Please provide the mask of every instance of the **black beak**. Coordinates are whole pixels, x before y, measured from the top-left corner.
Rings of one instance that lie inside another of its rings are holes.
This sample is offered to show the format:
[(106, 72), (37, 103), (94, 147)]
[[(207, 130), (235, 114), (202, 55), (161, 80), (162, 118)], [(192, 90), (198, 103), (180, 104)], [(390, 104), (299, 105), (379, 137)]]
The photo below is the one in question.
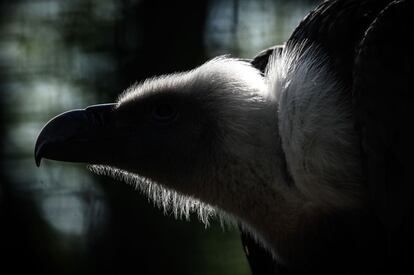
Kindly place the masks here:
[(35, 157), (36, 165), (39, 166), (42, 158), (46, 158), (54, 160), (73, 162), (80, 162), (94, 164), (109, 164), (110, 160), (116, 159), (115, 144), (119, 136), (114, 117), (114, 111), (116, 104), (110, 103), (90, 106), (85, 109), (72, 110), (61, 114), (50, 120), (42, 129), (37, 139), (35, 147)]

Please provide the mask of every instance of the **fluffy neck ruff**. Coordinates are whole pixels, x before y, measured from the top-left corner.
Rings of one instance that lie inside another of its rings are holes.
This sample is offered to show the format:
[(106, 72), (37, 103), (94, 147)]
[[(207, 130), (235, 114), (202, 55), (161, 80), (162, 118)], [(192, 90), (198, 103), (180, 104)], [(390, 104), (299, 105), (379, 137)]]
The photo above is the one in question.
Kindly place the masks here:
[(345, 208), (358, 206), (361, 199), (361, 166), (356, 133), (353, 126), (350, 91), (345, 91), (335, 79), (329, 68), (328, 58), (316, 47), (309, 45), (306, 42), (286, 49), (280, 54), (272, 56), (267, 71), (267, 77), (273, 101), (277, 104), (278, 112), (279, 131), (287, 163), (287, 167), (293, 179), (298, 190), (309, 200), (323, 204), (325, 208)]

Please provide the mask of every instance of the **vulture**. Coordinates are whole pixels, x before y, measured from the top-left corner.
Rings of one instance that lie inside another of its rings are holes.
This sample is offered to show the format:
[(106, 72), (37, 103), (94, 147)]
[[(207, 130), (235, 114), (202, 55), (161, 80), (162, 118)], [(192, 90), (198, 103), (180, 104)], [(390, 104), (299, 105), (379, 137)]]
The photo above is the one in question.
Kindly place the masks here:
[(151, 78), (134, 85), (123, 92), (115, 103), (96, 105), (63, 113), (50, 120), (41, 131), (35, 144), (35, 160), (39, 167), (42, 158), (62, 161), (86, 163), (96, 173), (111, 176), (135, 185), (166, 211), (171, 211), (178, 216), (188, 216), (190, 212), (197, 212), (201, 221), (208, 223), (209, 216), (216, 214), (225, 220), (239, 225), (253, 274), (396, 274), (413, 272), (413, 207), (414, 181), (410, 174), (414, 163), (414, 136), (411, 128), (414, 111), (411, 85), (407, 84), (412, 74), (411, 42), (414, 34), (409, 29), (409, 19), (414, 11), (412, 0), (332, 0), (321, 3), (304, 18), (283, 46), (269, 48), (250, 60), (219, 56), (190, 71)]

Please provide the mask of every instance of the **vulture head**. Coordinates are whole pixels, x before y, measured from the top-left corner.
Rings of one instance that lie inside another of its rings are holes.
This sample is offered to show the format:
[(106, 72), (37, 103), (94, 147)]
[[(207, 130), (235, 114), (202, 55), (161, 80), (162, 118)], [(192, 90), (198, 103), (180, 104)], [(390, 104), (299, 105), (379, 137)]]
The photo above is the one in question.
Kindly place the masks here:
[(301, 45), (285, 49), (282, 54), (271, 56), (265, 75), (245, 61), (224, 57), (216, 58), (193, 70), (149, 79), (126, 90), (114, 104), (94, 105), (82, 110), (69, 111), (54, 118), (43, 128), (36, 143), (35, 156), (38, 166), (42, 158), (65, 161), (88, 163), (93, 171), (112, 176), (136, 185), (167, 211), (186, 216), (194, 209), (206, 224), (211, 213), (218, 212), (235, 220), (276, 256), (284, 255), (289, 258), (290, 251), (304, 242), (294, 240), (304, 238), (305, 231), (317, 231), (319, 217), (336, 209), (351, 208), (359, 203), (358, 164), (353, 131), (346, 106), (340, 92), (341, 88), (330, 74), (326, 58), (314, 47)]

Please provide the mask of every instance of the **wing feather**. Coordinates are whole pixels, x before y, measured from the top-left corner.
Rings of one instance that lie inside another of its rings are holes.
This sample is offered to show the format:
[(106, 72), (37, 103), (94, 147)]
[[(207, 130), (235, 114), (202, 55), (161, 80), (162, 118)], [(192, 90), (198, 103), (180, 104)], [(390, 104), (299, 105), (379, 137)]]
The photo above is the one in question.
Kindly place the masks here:
[(385, 226), (388, 233), (389, 253), (393, 259), (398, 261), (397, 267), (401, 266), (401, 260), (405, 260), (408, 267), (410, 251), (413, 246), (413, 232), (414, 182), (411, 175), (414, 152), (414, 132), (412, 128), (414, 116), (414, 100), (412, 87), (409, 83), (413, 74), (412, 42), (414, 37), (413, 32), (409, 28), (413, 9), (413, 1), (394, 1), (385, 8), (371, 25), (367, 31), (360, 45), (355, 62), (353, 89), (356, 124), (360, 134), (365, 176), (370, 196), (369, 200), (374, 212)]

